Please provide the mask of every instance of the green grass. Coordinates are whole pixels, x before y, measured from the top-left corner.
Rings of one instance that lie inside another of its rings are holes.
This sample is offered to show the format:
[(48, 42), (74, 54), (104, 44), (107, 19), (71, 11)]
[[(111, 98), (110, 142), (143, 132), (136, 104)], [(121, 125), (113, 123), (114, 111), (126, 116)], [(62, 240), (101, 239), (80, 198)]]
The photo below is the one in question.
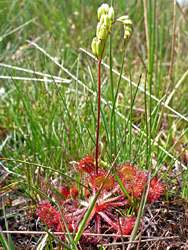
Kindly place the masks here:
[[(0, 63), (13, 66), (11, 68), (0, 65), (1, 76), (11, 77), (0, 81), (0, 88), (5, 88), (5, 93), (0, 95), (0, 149), (2, 158), (13, 159), (0, 161), (12, 173), (10, 183), (21, 181), (20, 190), (36, 202), (36, 191), (31, 186), (40, 190), (42, 181), (56, 178), (60, 175), (69, 185), (71, 181), (67, 176), (74, 171), (74, 178), (80, 184), (80, 176), (69, 162), (79, 160), (89, 154), (94, 153), (95, 147), (97, 111), (97, 62), (87, 52), (91, 53), (90, 45), (95, 33), (97, 22), (97, 10), (102, 1), (26, 1), (22, 1), (0, 1), (0, 8), (0, 53)], [(110, 166), (113, 162), (112, 153), (115, 157), (121, 148), (121, 153), (117, 160), (117, 164), (129, 160), (143, 168), (150, 169), (162, 179), (164, 183), (172, 179), (175, 174), (172, 170), (175, 163), (180, 162), (180, 167), (182, 171), (182, 183), (181, 192), (177, 194), (184, 199), (188, 200), (188, 189), (187, 184), (188, 172), (181, 155), (187, 148), (188, 94), (187, 74), (177, 88), (175, 87), (187, 70), (188, 61), (186, 53), (188, 48), (187, 41), (187, 21), (182, 15), (177, 5), (176, 10), (175, 51), (172, 72), (172, 80), (169, 82), (169, 68), (171, 64), (171, 51), (173, 32), (173, 4), (169, 1), (146, 1), (148, 29), (148, 45), (146, 39), (144, 11), (143, 1), (122, 1), (118, 0), (114, 2), (115, 17), (128, 14), (133, 23), (133, 30), (131, 38), (123, 43), (123, 30), (121, 25), (115, 24), (113, 28), (111, 37), (106, 46), (102, 69), (102, 96), (100, 137), (105, 149), (102, 157)], [(13, 68), (14, 66), (42, 73), (43, 75), (27, 72)], [(40, 79), (44, 80), (34, 80), (13, 79), (22, 77)], [(173, 89), (175, 91), (167, 105), (165, 103)], [(164, 173), (161, 169), (165, 163), (169, 166)], [(188, 10), (186, 6), (182, 10), (186, 14)], [(37, 46), (27, 41), (36, 42)], [(51, 78), (51, 82), (44, 81)], [(62, 78), (62, 82), (55, 81)], [(110, 71), (107, 65), (111, 65)]]

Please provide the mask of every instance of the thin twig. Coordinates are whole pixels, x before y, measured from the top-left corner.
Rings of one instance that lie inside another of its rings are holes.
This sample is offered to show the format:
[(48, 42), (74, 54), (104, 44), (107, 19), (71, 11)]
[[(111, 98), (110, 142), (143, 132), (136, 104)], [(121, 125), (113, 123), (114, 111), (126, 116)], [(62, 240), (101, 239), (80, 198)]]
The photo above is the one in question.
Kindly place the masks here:
[(59, 83), (70, 83), (71, 81), (72, 80), (62, 79), (48, 79), (46, 78), (42, 79), (36, 78), (22, 77), (6, 76), (0, 76), (0, 79), (5, 79), (16, 80), (31, 81), (45, 82), (49, 82), (54, 83), (54, 82)]
[(120, 230), (121, 236), (122, 246), (122, 250), (125, 250), (125, 248), (123, 236), (122, 229), (119, 219), (118, 215), (117, 218), (117, 219)]
[[(0, 231), (5, 234), (20, 234), (31, 235), (29, 234), (38, 235), (44, 235), (48, 232), (44, 231), (19, 231), (4, 230)], [(164, 237), (159, 237), (153, 236), (149, 238), (146, 236), (142, 236), (142, 241), (153, 241), (159, 239), (163, 240), (178, 239), (179, 237), (180, 236)], [(112, 237), (121, 237), (121, 235), (117, 234), (105, 234), (87, 233), (83, 233), (83, 235), (90, 236), (95, 236)], [(54, 235), (67, 235), (67, 233), (61, 232), (53, 232)], [(129, 236), (131, 235), (122, 235), (122, 237), (127, 238), (131, 237)], [(134, 242), (139, 242), (137, 241), (136, 241)], [(71, 232), (70, 234), (72, 234)], [(128, 241), (127, 243), (129, 243)]]
[[(142, 236), (142, 239), (132, 241), (132, 242), (127, 241), (126, 243), (124, 240), (124, 244), (127, 245), (131, 243), (138, 243), (139, 241), (142, 242), (150, 242), (155, 241), (170, 240), (179, 239), (179, 236), (165, 237), (151, 237), (149, 238), (145, 236)], [(29, 234), (36, 235), (47, 235), (45, 234), (49, 232), (41, 231), (42, 232), (36, 231), (1, 231), (2, 234), (18, 234), (31, 235)], [(118, 238), (122, 236), (124, 238), (130, 237), (130, 235), (125, 235), (107, 234), (103, 234), (87, 233), (83, 233), (83, 235), (88, 236), (105, 237), (118, 237)], [(53, 235), (67, 235), (67, 233), (59, 232), (53, 232)], [(121, 245), (123, 244), (121, 243), (114, 243), (116, 244), (110, 243), (112, 244), (103, 244), (103, 246)], [(102, 245), (98, 245), (99, 248)], [(72, 234), (71, 232), (70, 234)]]
[(39, 72), (32, 70), (27, 69), (19, 67), (6, 64), (2, 63), (0, 63), (0, 67), (1, 66), (6, 68), (15, 69), (18, 71), (26, 72), (29, 73), (42, 76), (45, 77), (49, 77), (54, 79), (63, 80), (63, 78), (61, 78), (61, 77), (48, 74), (40, 72)]
[[(153, 238), (149, 239), (144, 239), (139, 242), (148, 242), (157, 241), (168, 240), (175, 239), (179, 239), (179, 236), (174, 236), (172, 237), (158, 237), (158, 239), (151, 239)], [(118, 243), (104, 244), (103, 245), (104, 246), (110, 246), (117, 245), (121, 246), (123, 244), (121, 243), (120, 243), (116, 242)], [(137, 243), (140, 241), (138, 240), (133, 240), (135, 241), (127, 242), (129, 241), (125, 242), (123, 243), (127, 245), (130, 244)], [(100, 245), (96, 245), (99, 247), (102, 245)]]

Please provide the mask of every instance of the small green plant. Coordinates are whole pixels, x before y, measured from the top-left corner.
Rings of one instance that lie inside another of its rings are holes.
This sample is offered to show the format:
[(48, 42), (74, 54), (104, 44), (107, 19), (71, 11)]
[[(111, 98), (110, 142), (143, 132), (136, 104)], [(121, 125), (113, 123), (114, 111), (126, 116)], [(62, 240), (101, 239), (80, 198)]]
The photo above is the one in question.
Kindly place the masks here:
[[(98, 60), (98, 110), (96, 137), (96, 144), (95, 155), (88, 155), (78, 162), (74, 162), (76, 168), (82, 173), (80, 182), (84, 184), (84, 188), (80, 185), (77, 190), (76, 184), (72, 182), (72, 189), (65, 184), (62, 185), (60, 192), (64, 199), (60, 197), (59, 201), (60, 211), (56, 206), (51, 204), (48, 200), (42, 200), (37, 208), (37, 213), (41, 220), (50, 228), (56, 231), (68, 233), (60, 237), (62, 242), (68, 241), (71, 232), (73, 235), (75, 244), (84, 242), (91, 243), (109, 243), (109, 237), (104, 238), (106, 234), (111, 233), (118, 235), (126, 235), (131, 233), (134, 227), (142, 195), (146, 186), (148, 187), (147, 202), (152, 202), (159, 199), (164, 190), (163, 185), (154, 177), (151, 182), (148, 179), (148, 171), (141, 169), (129, 162), (116, 166), (116, 159), (110, 168), (108, 163), (101, 160), (103, 151), (103, 145), (99, 140), (100, 118), (101, 82), (101, 63), (107, 39), (111, 32), (111, 26), (119, 21), (124, 27), (124, 40), (128, 39), (132, 29), (129, 27), (132, 23), (126, 15), (114, 20), (114, 11), (113, 6), (109, 8), (108, 4), (103, 4), (98, 10), (98, 17), (99, 21), (97, 27), (96, 36), (91, 43), (92, 50)], [(95, 233), (100, 236), (87, 236), (91, 233)], [(101, 144), (101, 153), (99, 156), (99, 150)], [(116, 210), (121, 215), (117, 216)], [(100, 234), (104, 236), (101, 238)]]

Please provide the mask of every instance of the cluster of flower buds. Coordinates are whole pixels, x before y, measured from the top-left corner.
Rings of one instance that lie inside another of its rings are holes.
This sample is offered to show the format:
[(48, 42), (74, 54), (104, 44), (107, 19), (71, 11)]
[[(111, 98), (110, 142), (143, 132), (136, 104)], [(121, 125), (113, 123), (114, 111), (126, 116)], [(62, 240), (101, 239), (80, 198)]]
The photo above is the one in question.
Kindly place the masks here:
[(122, 16), (115, 21), (122, 23), (124, 26), (124, 38), (125, 40), (128, 39), (131, 33), (131, 28), (129, 27), (132, 23), (132, 22), (129, 18), (128, 20), (128, 16), (124, 15), (126, 16)]
[(108, 4), (103, 4), (99, 7), (98, 12), (98, 19), (99, 21), (97, 26), (96, 37), (93, 38), (92, 45), (91, 45), (93, 53), (98, 57), (96, 58), (101, 58), (102, 54), (102, 51), (104, 46), (105, 40), (107, 36), (110, 31), (111, 24), (114, 20), (114, 11), (113, 7), (111, 7), (109, 8)]
[(108, 4), (103, 4), (99, 7), (98, 12), (98, 19), (99, 21), (97, 26), (96, 37), (93, 38), (91, 46), (93, 52), (98, 59), (100, 59), (102, 55), (102, 53), (104, 46), (105, 41), (107, 36), (110, 32), (111, 27), (113, 23), (118, 22), (122, 23), (124, 26), (124, 38), (125, 40), (129, 38), (131, 32), (131, 28), (129, 27), (132, 23), (132, 22), (129, 18), (128, 20), (128, 16), (123, 16), (114, 21), (114, 10), (112, 6), (110, 7), (109, 8)]

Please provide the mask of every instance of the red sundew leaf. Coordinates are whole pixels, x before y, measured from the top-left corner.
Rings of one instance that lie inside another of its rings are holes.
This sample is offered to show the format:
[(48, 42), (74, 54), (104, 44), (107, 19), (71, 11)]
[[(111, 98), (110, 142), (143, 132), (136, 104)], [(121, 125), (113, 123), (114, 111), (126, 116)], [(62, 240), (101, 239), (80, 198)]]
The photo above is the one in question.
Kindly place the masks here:
[(82, 159), (82, 160), (78, 162), (78, 164), (77, 168), (83, 172), (91, 173), (91, 172), (95, 171), (94, 159), (92, 157), (88, 156)]
[(134, 197), (137, 198), (141, 195), (144, 189), (144, 187), (146, 183), (146, 173), (142, 170), (143, 171), (139, 171), (136, 173), (136, 177), (132, 184)]
[(138, 198), (142, 193), (144, 189), (146, 183), (146, 179), (147, 175), (146, 176), (146, 171), (142, 170), (138, 170), (140, 171), (136, 171), (136, 175), (135, 175), (133, 180), (125, 182), (125, 184), (124, 185), (126, 190), (129, 194), (134, 196), (134, 198)]
[(87, 199), (91, 196), (91, 192), (87, 189), (85, 189), (85, 199)]
[[(119, 226), (117, 222), (117, 224), (119, 229), (117, 230), (117, 234), (127, 235), (131, 234), (132, 230), (133, 230), (136, 218), (132, 217), (124, 216), (125, 217), (121, 217), (119, 220), (120, 227)], [(121, 230), (120, 228), (121, 227)]]
[(134, 180), (136, 176), (136, 171), (135, 167), (131, 164), (130, 165), (126, 165), (122, 166), (120, 170), (119, 169), (119, 174), (122, 181), (125, 182), (129, 182)]
[[(99, 188), (104, 181), (106, 177), (105, 175), (101, 175), (103, 176), (99, 176), (95, 178), (94, 182), (95, 186)], [(103, 188), (106, 189), (107, 189), (113, 186), (113, 182), (112, 178), (108, 177), (105, 182)]]
[(39, 205), (36, 210), (36, 212), (40, 219), (47, 224), (48, 227), (52, 228), (56, 228), (59, 223), (59, 218), (61, 218), (61, 215), (58, 209), (54, 206), (52, 206), (48, 200), (43, 200), (43, 201), (39, 203)]
[(150, 185), (147, 199), (148, 202), (157, 201), (164, 192), (164, 188), (162, 184), (159, 182), (157, 178), (155, 178), (151, 181)]
[[(62, 232), (66, 231), (65, 225), (63, 223), (59, 223), (59, 225), (57, 227), (57, 232)], [(71, 223), (67, 223), (67, 226), (70, 233), (71, 231), (71, 234), (74, 230), (73, 225), (72, 227)], [(62, 227), (63, 225), (63, 229)]]
[(70, 194), (73, 199), (75, 199), (78, 195), (78, 189), (77, 191), (76, 187), (74, 187), (70, 189)]
[(69, 187), (65, 184), (63, 184), (61, 188), (60, 193), (67, 199), (70, 195), (70, 191)]

